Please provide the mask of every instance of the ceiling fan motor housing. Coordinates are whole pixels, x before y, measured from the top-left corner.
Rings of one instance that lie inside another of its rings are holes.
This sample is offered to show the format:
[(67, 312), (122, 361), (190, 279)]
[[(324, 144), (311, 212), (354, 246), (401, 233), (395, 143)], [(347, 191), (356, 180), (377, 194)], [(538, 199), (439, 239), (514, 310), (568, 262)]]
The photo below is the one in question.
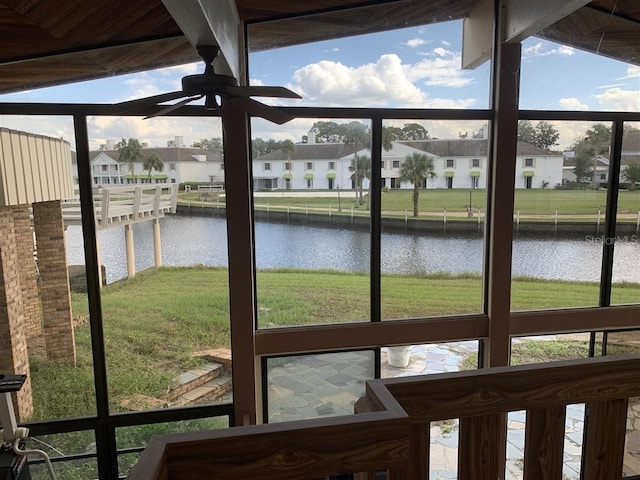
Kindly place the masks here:
[(182, 78), (182, 90), (189, 95), (202, 94), (210, 92), (223, 93), (225, 88), (238, 85), (236, 79), (230, 76), (212, 73), (207, 73), (203, 74), (199, 74), (186, 76)]

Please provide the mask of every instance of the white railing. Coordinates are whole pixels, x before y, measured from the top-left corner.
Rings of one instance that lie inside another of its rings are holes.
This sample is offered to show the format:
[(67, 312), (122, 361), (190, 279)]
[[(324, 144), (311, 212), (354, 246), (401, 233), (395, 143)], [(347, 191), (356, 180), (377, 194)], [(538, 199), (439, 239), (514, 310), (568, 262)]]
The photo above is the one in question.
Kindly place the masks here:
[[(96, 225), (100, 229), (130, 224), (161, 217), (167, 214), (176, 213), (178, 184), (153, 184), (151, 185), (141, 185), (101, 187), (94, 191), (94, 202)], [(63, 202), (63, 217), (66, 225), (77, 225), (81, 224), (80, 201), (75, 199)]]

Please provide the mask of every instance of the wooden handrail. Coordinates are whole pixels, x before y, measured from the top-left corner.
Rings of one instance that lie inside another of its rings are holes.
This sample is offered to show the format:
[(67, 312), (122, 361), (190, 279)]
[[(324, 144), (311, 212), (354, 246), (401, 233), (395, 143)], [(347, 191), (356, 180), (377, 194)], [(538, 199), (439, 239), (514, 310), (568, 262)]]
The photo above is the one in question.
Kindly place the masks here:
[(565, 408), (569, 404), (586, 403), (588, 415), (583, 452), (583, 478), (587, 480), (620, 479), (622, 474), (628, 398), (640, 395), (640, 354), (621, 357), (589, 359), (441, 374), (368, 381), (366, 395), (355, 404), (358, 415), (232, 428), (222, 430), (153, 437), (129, 480), (236, 479), (321, 479), (334, 474), (359, 472), (358, 479), (374, 478), (374, 471), (387, 470), (391, 479), (429, 479), (429, 425), (431, 421), (460, 418), (459, 478), (479, 480), (500, 478), (504, 470), (505, 429), (504, 416), (508, 411), (527, 410), (524, 479), (561, 479)]

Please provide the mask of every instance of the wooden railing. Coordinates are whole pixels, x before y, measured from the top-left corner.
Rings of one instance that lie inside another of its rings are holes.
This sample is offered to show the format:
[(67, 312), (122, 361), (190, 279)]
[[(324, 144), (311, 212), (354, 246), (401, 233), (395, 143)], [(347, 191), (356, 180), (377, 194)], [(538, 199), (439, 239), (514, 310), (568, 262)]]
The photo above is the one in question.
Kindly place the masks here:
[[(168, 213), (176, 213), (178, 184), (138, 184), (136, 185), (110, 186), (104, 186), (96, 189), (94, 193), (94, 204), (97, 227), (100, 229), (123, 225), (161, 217)], [(79, 200), (69, 200), (62, 203), (65, 225), (81, 224), (80, 205)]]
[(527, 410), (523, 479), (562, 480), (565, 409), (569, 404), (586, 403), (586, 411), (582, 479), (587, 480), (620, 479), (622, 475), (628, 402), (630, 397), (640, 396), (640, 355), (590, 359), (442, 374), (368, 381), (365, 396), (355, 405), (359, 415), (233, 428), (224, 430), (153, 437), (128, 480), (237, 479), (323, 479), (330, 475), (356, 472), (357, 479), (374, 479), (376, 471), (386, 471), (389, 479), (429, 479), (430, 422), (459, 417), (458, 478), (467, 480), (495, 480), (503, 476), (505, 468), (505, 414), (510, 411)]

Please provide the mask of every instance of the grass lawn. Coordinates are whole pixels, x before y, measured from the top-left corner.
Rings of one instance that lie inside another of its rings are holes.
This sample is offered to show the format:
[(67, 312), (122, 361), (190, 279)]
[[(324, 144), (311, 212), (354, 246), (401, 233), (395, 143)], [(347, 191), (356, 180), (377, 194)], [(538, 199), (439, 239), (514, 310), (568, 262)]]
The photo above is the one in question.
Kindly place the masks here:
[[(119, 410), (121, 401), (137, 393), (155, 397), (161, 397), (176, 376), (188, 370), (197, 362), (190, 355), (196, 351), (229, 346), (228, 277), (224, 268), (186, 267), (165, 267), (140, 273), (133, 279), (118, 282), (103, 288), (102, 301), (108, 375), (112, 409)], [(363, 274), (326, 271), (273, 270), (258, 272), (257, 291), (260, 327), (271, 327), (364, 320), (369, 318), (369, 279)], [(92, 366), (86, 295), (72, 294), (73, 310), (76, 321), (77, 368), (70, 368), (32, 359), (32, 370), (37, 420), (95, 414), (91, 366)], [(454, 276), (444, 275), (425, 276), (385, 275), (382, 279), (382, 314), (386, 319), (481, 312), (481, 281), (479, 276), (471, 275)], [(546, 281), (522, 278), (514, 280), (512, 308), (518, 310), (593, 305), (597, 303), (599, 286), (595, 283)], [(619, 303), (639, 302), (640, 284), (617, 289)]]
[[(606, 190), (580, 190), (530, 189), (518, 189), (515, 193), (514, 211), (520, 211), (521, 215), (554, 215), (557, 210), (560, 215), (596, 215), (599, 209), (603, 211), (606, 204)], [(420, 191), (419, 204), (419, 212), (441, 212), (445, 209), (449, 212), (466, 212), (470, 202), (473, 209), (486, 210), (486, 191), (482, 189), (471, 190), (459, 189), (428, 189)], [(316, 197), (311, 192), (309, 197), (289, 197), (283, 196), (254, 198), (255, 205), (274, 207), (315, 208), (331, 209), (336, 213), (339, 199)], [(391, 190), (382, 193), (382, 210), (387, 214), (403, 214), (407, 210), (411, 213), (413, 208), (412, 197), (412, 190)], [(637, 215), (640, 210), (640, 190), (632, 191), (620, 190), (618, 204), (618, 212)], [(346, 198), (342, 196), (340, 204), (343, 211), (348, 211), (356, 204), (353, 197)], [(197, 193), (180, 194), (180, 202), (197, 202)], [(366, 210), (366, 204), (356, 209)]]
[[(112, 411), (121, 411), (121, 401), (137, 394), (161, 398), (177, 376), (198, 363), (190, 355), (196, 351), (230, 346), (227, 270), (222, 268), (190, 267), (164, 267), (139, 273), (134, 279), (117, 282), (104, 288), (101, 297), (103, 313), (109, 394)], [(362, 321), (369, 318), (369, 277), (363, 274), (328, 271), (270, 270), (257, 272), (257, 291), (260, 327), (273, 327), (345, 321)], [(34, 356), (30, 361), (35, 409), (34, 420), (46, 420), (95, 414), (91, 348), (86, 295), (73, 293), (72, 298), (77, 349), (77, 364), (76, 368), (43, 361)], [(386, 275), (382, 279), (382, 312), (385, 319), (481, 312), (481, 276), (435, 274), (431, 276)], [(523, 278), (513, 280), (513, 310), (540, 308), (593, 305), (598, 299), (598, 284), (591, 283), (546, 281)], [(584, 344), (559, 346), (554, 342), (525, 342), (514, 348), (514, 362), (521, 363), (533, 359), (537, 361), (551, 360), (561, 355), (584, 356)], [(227, 419), (205, 419), (190, 426), (162, 425), (129, 427), (118, 432), (120, 446), (142, 445), (151, 433), (160, 433), (188, 428), (223, 428)], [(80, 432), (55, 441), (56, 446), (72, 451), (84, 448), (93, 441), (89, 432)], [(620, 303), (640, 302), (640, 284), (628, 284), (617, 290)], [(136, 462), (133, 457), (123, 461), (128, 467)]]

